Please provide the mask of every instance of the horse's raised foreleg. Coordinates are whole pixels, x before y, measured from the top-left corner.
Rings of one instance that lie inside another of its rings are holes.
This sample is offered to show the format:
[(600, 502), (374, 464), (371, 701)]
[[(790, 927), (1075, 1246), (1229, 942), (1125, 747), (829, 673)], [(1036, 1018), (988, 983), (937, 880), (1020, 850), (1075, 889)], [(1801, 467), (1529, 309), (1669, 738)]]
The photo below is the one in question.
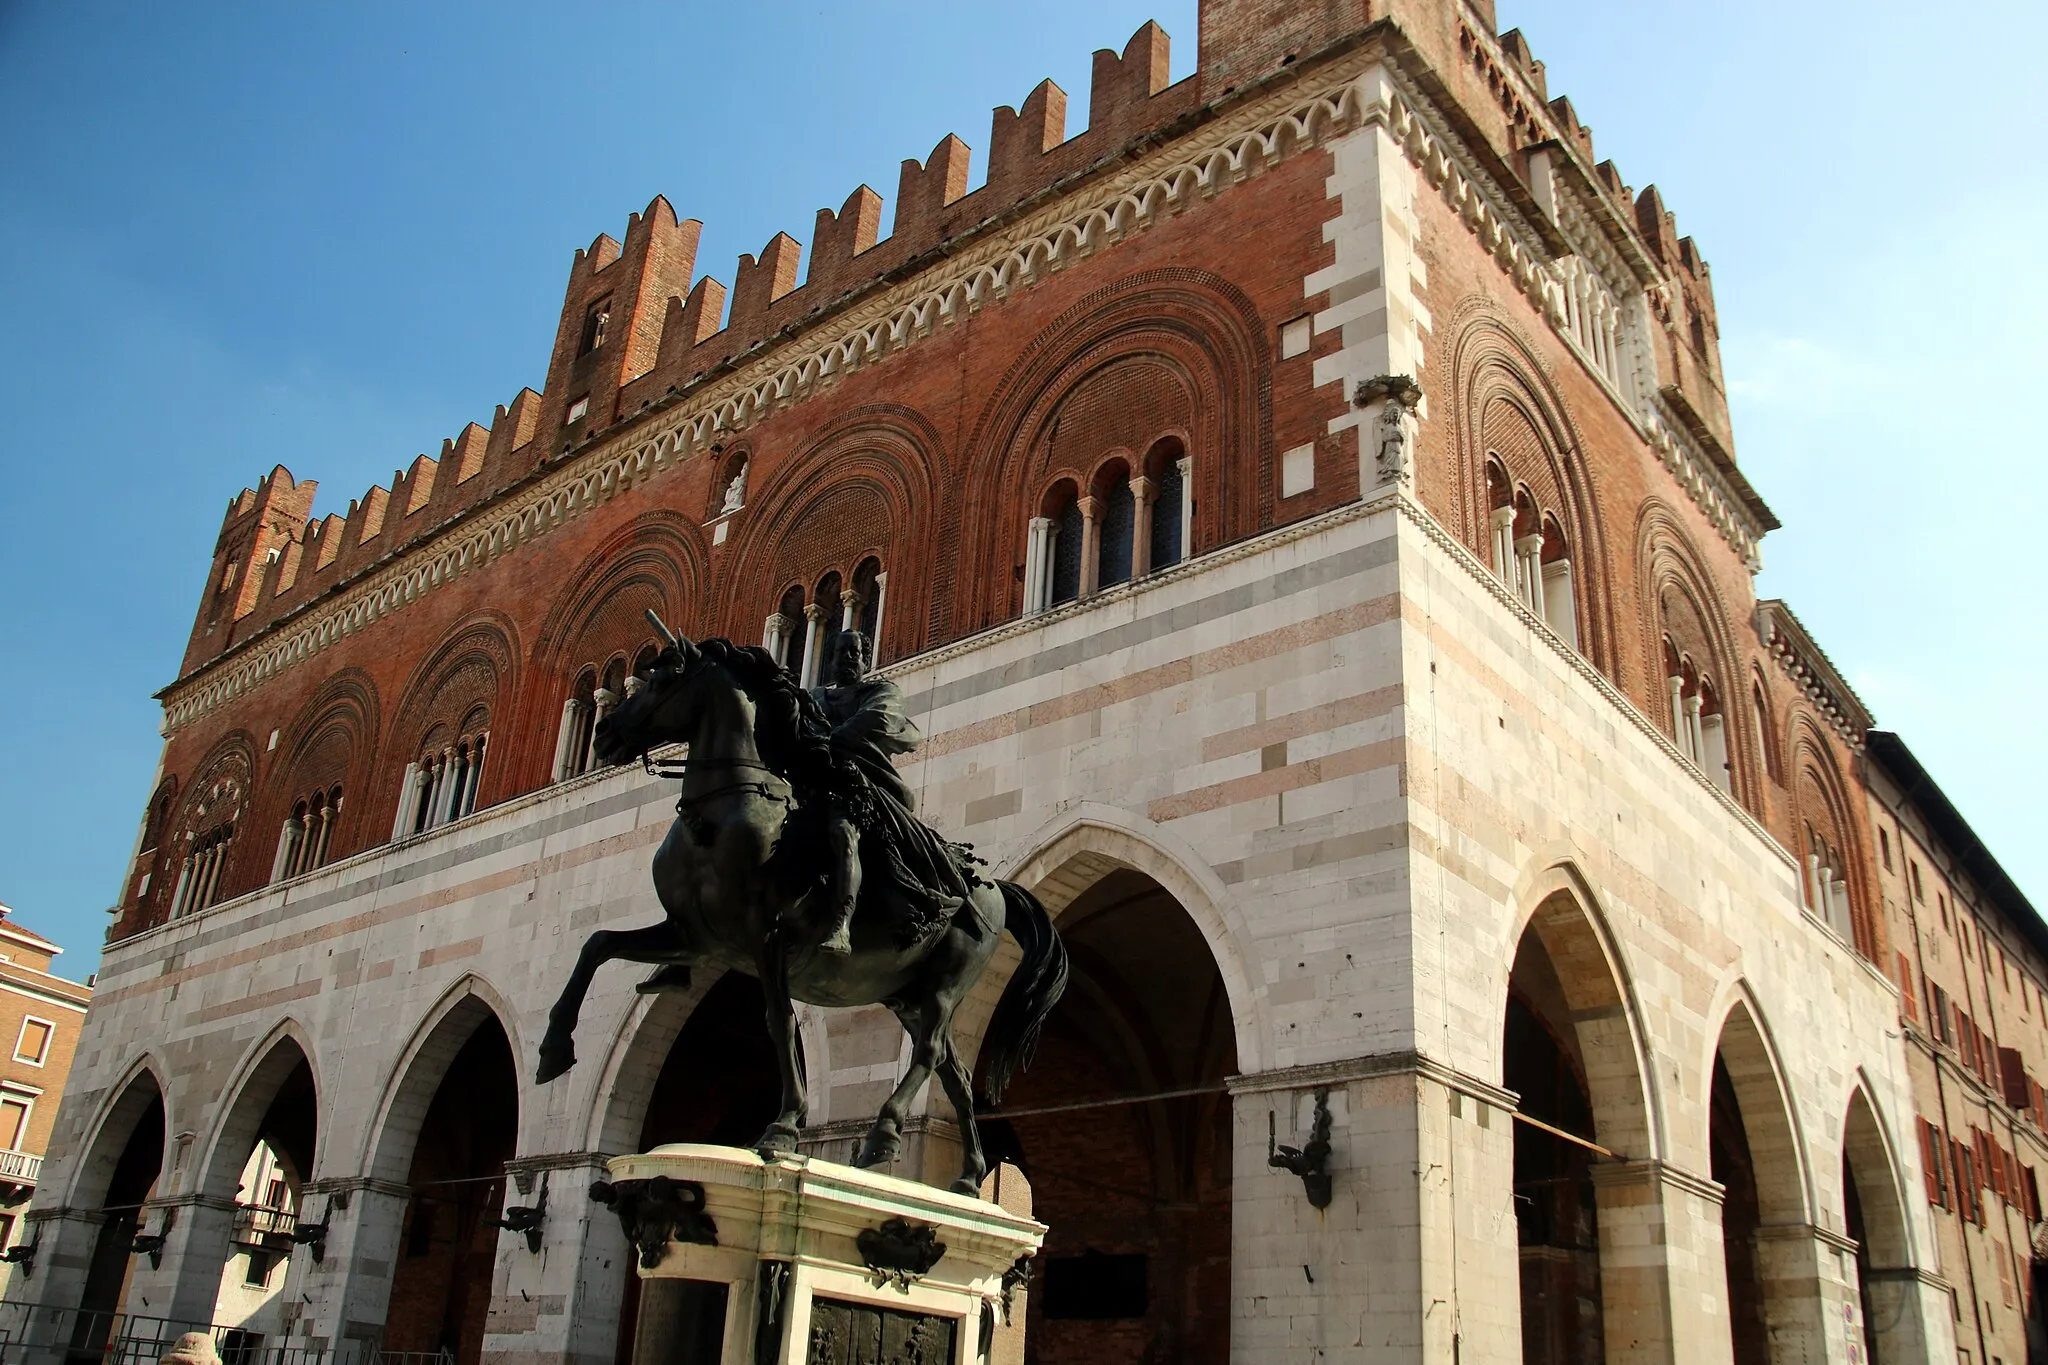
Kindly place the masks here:
[(766, 1022), (782, 1082), (781, 1111), (756, 1144), (757, 1151), (765, 1157), (793, 1152), (808, 1112), (800, 1035), (796, 1026), (788, 982), (788, 962), (780, 929), (768, 933), (757, 957), (757, 969), (766, 1007)]
[(549, 1024), (540, 1046), (536, 1083), (545, 1084), (574, 1066), (573, 1034), (586, 993), (599, 967), (615, 959), (643, 962), (674, 962), (684, 953), (683, 945), (672, 924), (666, 921), (656, 925), (625, 931), (598, 930), (589, 936), (580, 953), (576, 966), (549, 1015)]

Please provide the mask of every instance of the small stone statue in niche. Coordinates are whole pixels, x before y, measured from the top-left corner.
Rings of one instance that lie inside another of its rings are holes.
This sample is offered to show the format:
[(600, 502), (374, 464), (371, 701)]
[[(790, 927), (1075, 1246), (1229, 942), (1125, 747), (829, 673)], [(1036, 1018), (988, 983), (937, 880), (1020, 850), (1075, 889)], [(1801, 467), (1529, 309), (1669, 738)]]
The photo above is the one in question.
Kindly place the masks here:
[(1406, 484), (1412, 477), (1415, 410), (1422, 397), (1421, 391), (1410, 376), (1379, 376), (1360, 384), (1354, 400), (1359, 407), (1380, 406), (1370, 425), (1369, 446), (1374, 453), (1375, 485)]
[(743, 508), (746, 491), (748, 474), (748, 463), (743, 460), (725, 488), (720, 515), (729, 514)]

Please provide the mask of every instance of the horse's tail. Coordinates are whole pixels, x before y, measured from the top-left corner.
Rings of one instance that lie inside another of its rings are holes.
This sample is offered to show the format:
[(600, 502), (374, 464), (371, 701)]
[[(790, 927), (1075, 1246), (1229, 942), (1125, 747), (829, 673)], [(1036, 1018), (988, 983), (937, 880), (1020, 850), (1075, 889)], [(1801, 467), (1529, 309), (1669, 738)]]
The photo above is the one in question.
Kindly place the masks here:
[(999, 1102), (1003, 1091), (1014, 1075), (1030, 1065), (1045, 1020), (1065, 990), (1069, 972), (1068, 954), (1045, 908), (1032, 893), (1012, 883), (1000, 880), (997, 884), (1005, 903), (1005, 927), (1023, 949), (1023, 958), (994, 1009), (983, 1050), (986, 1063), (982, 1088), (991, 1103)]

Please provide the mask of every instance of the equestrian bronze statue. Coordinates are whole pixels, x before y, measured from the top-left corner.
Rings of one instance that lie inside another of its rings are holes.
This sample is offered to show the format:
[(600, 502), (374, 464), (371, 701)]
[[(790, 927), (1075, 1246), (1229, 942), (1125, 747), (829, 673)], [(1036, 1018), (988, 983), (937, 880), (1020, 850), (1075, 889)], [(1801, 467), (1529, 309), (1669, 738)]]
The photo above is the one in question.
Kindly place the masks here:
[(598, 968), (613, 959), (658, 965), (640, 990), (684, 989), (693, 965), (747, 972), (760, 979), (781, 1083), (780, 1111), (756, 1145), (764, 1155), (793, 1151), (806, 1117), (805, 1079), (792, 1001), (843, 1007), (884, 1003), (912, 1039), (911, 1064), (870, 1128), (855, 1163), (866, 1167), (897, 1158), (906, 1107), (935, 1071), (958, 1117), (965, 1152), (956, 1191), (976, 1193), (986, 1169), (975, 1123), (970, 1069), (953, 1044), (953, 1013), (987, 968), (1005, 928), (1019, 941), (1023, 958), (996, 1005), (982, 1048), (984, 1088), (992, 1102), (1030, 1059), (1042, 1026), (1066, 985), (1067, 955), (1043, 906), (1026, 889), (979, 875), (978, 860), (916, 819), (914, 797), (890, 761), (921, 742), (894, 683), (867, 675), (869, 642), (856, 631), (839, 635), (827, 685), (807, 693), (766, 651), (714, 638), (692, 643), (647, 613), (667, 642), (638, 693), (625, 699), (596, 729), (593, 752), (603, 763), (642, 762), (660, 745), (686, 743), (676, 820), (653, 858), (653, 879), (667, 918), (643, 929), (592, 933), (550, 1017), (539, 1051), (539, 1083), (570, 1069), (578, 1010)]

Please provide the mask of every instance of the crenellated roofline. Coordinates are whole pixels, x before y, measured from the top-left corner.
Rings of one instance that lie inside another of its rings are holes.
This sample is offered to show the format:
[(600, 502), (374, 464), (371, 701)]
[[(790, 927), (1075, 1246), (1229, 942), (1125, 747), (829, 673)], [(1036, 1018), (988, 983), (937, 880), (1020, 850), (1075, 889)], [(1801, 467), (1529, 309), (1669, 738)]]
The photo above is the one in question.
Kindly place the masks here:
[[(1511, 167), (1457, 131), (1456, 107), (1430, 93), (1430, 72), (1392, 20), (1380, 20), (1315, 54), (1135, 135), (1083, 167), (950, 237), (642, 403), (605, 429), (572, 436), (562, 453), (408, 539), (190, 670), (158, 693), (172, 732), (428, 592), (836, 383), (1135, 235), (1340, 132), (1381, 125), (1516, 286), (1540, 310), (1746, 565), (1757, 566), (1757, 541), (1778, 524), (1707, 428), (1652, 384), (1619, 385), (1592, 361), (1573, 334), (1566, 297), (1569, 262), (1589, 259), (1605, 278), (1624, 258), (1573, 247), (1591, 207), (1547, 216)], [(578, 256), (578, 269), (616, 267), (618, 245), (605, 237)], [(417, 465), (405, 488), (407, 511), (423, 505), (435, 475)], [(1149, 31), (1163, 54), (1164, 34), (1148, 25), (1120, 59), (1127, 67)], [(1641, 248), (1602, 194), (1591, 204)], [(480, 453), (462, 460), (468, 477), (480, 466)]]

